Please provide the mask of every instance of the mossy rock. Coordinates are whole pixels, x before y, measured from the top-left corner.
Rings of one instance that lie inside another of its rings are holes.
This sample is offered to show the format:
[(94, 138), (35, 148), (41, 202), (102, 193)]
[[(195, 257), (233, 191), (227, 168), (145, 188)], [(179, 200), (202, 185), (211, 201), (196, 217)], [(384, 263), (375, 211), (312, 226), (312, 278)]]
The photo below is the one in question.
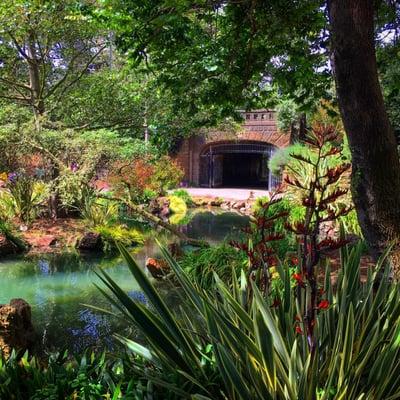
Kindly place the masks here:
[(185, 215), (187, 212), (187, 206), (184, 200), (183, 199), (173, 195), (172, 195), (168, 197), (170, 203), (169, 204), (169, 208), (172, 214)]

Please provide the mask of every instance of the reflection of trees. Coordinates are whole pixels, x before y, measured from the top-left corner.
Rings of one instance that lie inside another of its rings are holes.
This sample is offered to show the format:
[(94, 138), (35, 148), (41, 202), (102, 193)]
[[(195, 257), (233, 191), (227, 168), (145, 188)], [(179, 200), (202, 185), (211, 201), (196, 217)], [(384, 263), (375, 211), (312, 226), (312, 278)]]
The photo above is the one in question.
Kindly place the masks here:
[(203, 211), (203, 212), (196, 214), (187, 227), (187, 235), (191, 237), (202, 238), (211, 241), (221, 241), (235, 229), (245, 227), (249, 222), (249, 218), (232, 212), (219, 212)]

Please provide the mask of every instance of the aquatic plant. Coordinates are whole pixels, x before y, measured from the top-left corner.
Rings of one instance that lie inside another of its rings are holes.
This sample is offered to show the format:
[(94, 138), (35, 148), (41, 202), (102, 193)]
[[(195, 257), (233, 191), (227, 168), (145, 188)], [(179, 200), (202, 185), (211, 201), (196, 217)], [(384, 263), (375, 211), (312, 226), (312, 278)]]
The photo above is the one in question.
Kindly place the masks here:
[(214, 274), (217, 274), (229, 287), (232, 283), (232, 277), (234, 273), (239, 278), (242, 271), (247, 271), (248, 260), (246, 255), (226, 243), (206, 248), (194, 250), (186, 253), (179, 262), (180, 265), (191, 280), (204, 289), (209, 289), (215, 286)]

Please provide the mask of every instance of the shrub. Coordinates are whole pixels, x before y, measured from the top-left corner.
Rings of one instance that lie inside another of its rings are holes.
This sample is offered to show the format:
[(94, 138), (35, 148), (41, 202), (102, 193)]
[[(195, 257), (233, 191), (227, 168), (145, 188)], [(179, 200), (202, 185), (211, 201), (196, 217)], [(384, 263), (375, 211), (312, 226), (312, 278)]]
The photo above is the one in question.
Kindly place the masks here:
[(185, 201), (186, 205), (189, 207), (195, 206), (192, 198), (188, 192), (184, 189), (176, 189), (172, 194), (173, 196), (178, 197)]
[(132, 203), (142, 203), (144, 192), (151, 187), (151, 182), (154, 171), (154, 167), (149, 160), (144, 157), (142, 158), (124, 162), (120, 161), (116, 162), (111, 166), (111, 170), (108, 176), (108, 179), (116, 195), (120, 197), (127, 197)]
[(182, 198), (172, 195), (168, 197), (169, 203), (169, 207), (170, 209), (173, 214), (185, 215), (187, 212), (187, 206), (185, 202)]
[(168, 190), (176, 188), (183, 178), (184, 174), (183, 170), (175, 160), (168, 156), (164, 156), (159, 158), (154, 165), (154, 174), (151, 181), (151, 188), (160, 194), (164, 193)]
[(242, 271), (247, 269), (246, 261), (247, 257), (241, 252), (227, 244), (223, 244), (215, 246), (187, 252), (180, 262), (181, 266), (192, 282), (196, 282), (201, 287), (207, 289), (213, 287), (215, 283), (214, 276), (215, 272), (229, 286), (232, 282), (232, 274), (234, 273), (236, 277), (239, 277)]
[(278, 149), (273, 153), (268, 162), (268, 167), (274, 176), (281, 176), (282, 172), (286, 167), (291, 160), (290, 156), (291, 152), (302, 152), (309, 153), (308, 147), (298, 143), (284, 148)]
[(96, 226), (94, 230), (101, 235), (104, 243), (104, 249), (106, 252), (111, 250), (115, 248), (115, 241), (123, 244), (126, 246), (131, 246), (137, 244), (143, 244), (145, 239), (143, 234), (136, 229), (130, 228), (130, 229), (120, 225), (106, 226), (108, 225), (99, 225), (101, 226)]
[(121, 197), (127, 197), (132, 203), (143, 203), (150, 200), (148, 194), (153, 198), (164, 193), (168, 190), (176, 187), (183, 177), (183, 172), (176, 162), (166, 155), (155, 160), (145, 156), (144, 157), (125, 162), (121, 161), (114, 163), (109, 174), (108, 179), (116, 194)]
[(81, 216), (88, 222), (89, 226), (94, 227), (102, 225), (103, 226), (110, 226), (118, 220), (119, 210), (119, 205), (117, 202), (107, 199), (97, 198), (94, 193), (89, 193), (83, 198), (83, 203), (80, 209)]
[(9, 217), (13, 214), (24, 223), (27, 224), (31, 223), (36, 217), (40, 207), (47, 200), (49, 192), (48, 187), (45, 183), (36, 180), (32, 177), (26, 174), (17, 172), (9, 174), (6, 187), (8, 191), (2, 191), (0, 197), (2, 213)]

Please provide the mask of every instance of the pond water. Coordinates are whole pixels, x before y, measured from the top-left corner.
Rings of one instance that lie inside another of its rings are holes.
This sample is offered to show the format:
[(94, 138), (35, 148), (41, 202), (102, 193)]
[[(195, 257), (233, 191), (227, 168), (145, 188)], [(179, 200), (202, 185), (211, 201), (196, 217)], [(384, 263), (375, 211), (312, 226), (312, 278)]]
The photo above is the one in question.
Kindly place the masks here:
[[(113, 346), (112, 332), (125, 332), (128, 328), (125, 323), (117, 318), (92, 310), (87, 304), (109, 309), (110, 305), (94, 285), (100, 283), (95, 271), (102, 267), (128, 293), (140, 301), (146, 301), (137, 284), (133, 279), (126, 265), (120, 257), (83, 256), (76, 253), (38, 255), (30, 257), (8, 259), (0, 262), (0, 275), (1, 279), (0, 304), (9, 302), (11, 298), (23, 298), (31, 304), (34, 325), (40, 339), (39, 347), (46, 351), (68, 349), (74, 353), (88, 346), (101, 348)], [(232, 213), (212, 211), (197, 212), (188, 223), (180, 227), (189, 237), (205, 239), (212, 243), (218, 243), (248, 223), (248, 218)], [(134, 257), (138, 264), (144, 266), (146, 258), (159, 256), (159, 250), (153, 238), (157, 237), (166, 243), (168, 235), (157, 233), (152, 238), (147, 240), (144, 245), (136, 249)], [(168, 304), (173, 308), (177, 301), (174, 295), (174, 289), (164, 283), (159, 285), (160, 291)]]

